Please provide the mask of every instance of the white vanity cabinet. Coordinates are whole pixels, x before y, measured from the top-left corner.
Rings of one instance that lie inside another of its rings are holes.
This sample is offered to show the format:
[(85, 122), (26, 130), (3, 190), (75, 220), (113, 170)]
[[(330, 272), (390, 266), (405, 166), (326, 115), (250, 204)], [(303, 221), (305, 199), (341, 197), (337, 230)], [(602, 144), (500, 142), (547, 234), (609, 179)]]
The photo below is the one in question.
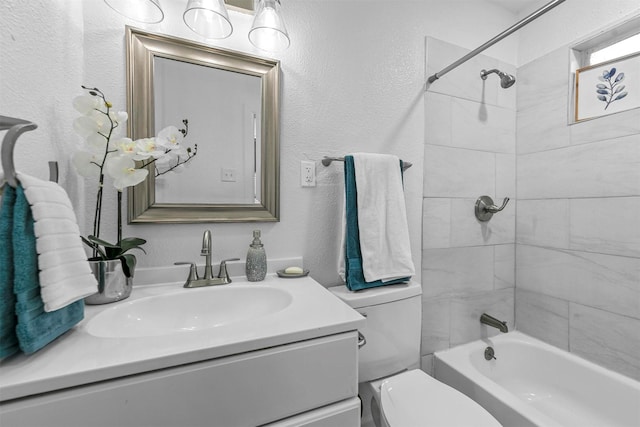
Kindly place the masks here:
[(357, 395), (357, 334), (355, 330), (194, 363), (147, 372), (6, 401), (0, 404), (0, 423), (1, 427), (24, 426), (180, 426), (216, 426), (223, 427), (271, 425), (275, 427), (314, 426), (359, 427), (360, 411)]
[(310, 277), (291, 279), (268, 275), (264, 281), (255, 283), (235, 278), (232, 284), (185, 290), (180, 282), (156, 283), (138, 286), (127, 300), (102, 306), (85, 306), (85, 320), (45, 348), (31, 355), (17, 354), (0, 362), (0, 427), (26, 426), (195, 427), (273, 426), (271, 427), (359, 427), (357, 330), (363, 327), (367, 320)]

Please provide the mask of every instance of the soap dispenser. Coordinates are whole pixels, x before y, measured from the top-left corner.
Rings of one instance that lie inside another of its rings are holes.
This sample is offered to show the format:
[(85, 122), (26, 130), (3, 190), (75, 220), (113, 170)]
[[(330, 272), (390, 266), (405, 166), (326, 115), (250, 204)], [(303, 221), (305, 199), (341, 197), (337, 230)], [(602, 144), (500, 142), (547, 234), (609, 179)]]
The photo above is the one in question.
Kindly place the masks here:
[(261, 234), (261, 230), (253, 230), (253, 241), (250, 245), (247, 253), (246, 262), (246, 277), (251, 282), (262, 281), (266, 275), (267, 266), (266, 253), (260, 238)]

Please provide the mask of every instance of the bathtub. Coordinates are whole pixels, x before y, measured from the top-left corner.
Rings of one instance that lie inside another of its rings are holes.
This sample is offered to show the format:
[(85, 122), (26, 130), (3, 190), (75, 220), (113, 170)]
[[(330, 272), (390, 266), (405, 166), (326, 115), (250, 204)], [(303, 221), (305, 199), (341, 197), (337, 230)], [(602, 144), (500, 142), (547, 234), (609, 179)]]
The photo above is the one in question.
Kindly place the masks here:
[[(435, 378), (463, 392), (484, 407), (505, 427), (537, 426), (544, 427), (587, 427), (640, 426), (640, 383), (516, 331), (473, 342), (444, 351), (435, 353), (434, 362)], [(493, 347), (496, 359), (488, 361), (483, 357), (487, 346)]]

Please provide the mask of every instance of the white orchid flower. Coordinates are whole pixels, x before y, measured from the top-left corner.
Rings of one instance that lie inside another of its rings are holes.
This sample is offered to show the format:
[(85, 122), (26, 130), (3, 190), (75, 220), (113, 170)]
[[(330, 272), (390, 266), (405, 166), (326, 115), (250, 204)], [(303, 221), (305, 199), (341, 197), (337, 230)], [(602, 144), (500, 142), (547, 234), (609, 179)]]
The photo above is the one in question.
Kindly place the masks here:
[(111, 129), (112, 123), (104, 113), (94, 110), (87, 115), (76, 118), (73, 123), (73, 127), (77, 134), (85, 138), (92, 136), (97, 133), (108, 134)]
[(161, 170), (170, 167), (171, 159), (168, 155), (166, 155), (156, 159), (155, 164), (156, 167)]
[(130, 157), (135, 161), (148, 159), (151, 155), (147, 153), (140, 153), (138, 147), (137, 141), (134, 141), (129, 138), (122, 138), (112, 143), (113, 148), (117, 149), (121, 154), (126, 155)]
[(107, 134), (112, 128), (113, 124), (108, 115), (99, 111), (95, 110), (89, 114), (89, 117), (93, 118), (97, 124), (98, 128), (98, 132)]
[(148, 174), (148, 169), (136, 169), (134, 160), (131, 157), (124, 155), (109, 158), (105, 165), (106, 173), (115, 180), (113, 184), (118, 191), (122, 191), (126, 187), (134, 186), (145, 180)]
[(184, 137), (182, 133), (177, 127), (173, 126), (168, 126), (160, 131), (157, 136), (157, 144), (162, 147), (168, 150), (173, 150), (178, 148), (182, 142)]
[(84, 115), (88, 115), (90, 113), (94, 110), (98, 109), (103, 102), (97, 97), (90, 95), (83, 95), (73, 98), (73, 107), (79, 112)]
[(109, 115), (111, 119), (115, 124), (122, 125), (127, 121), (128, 117), (128, 113), (124, 111), (120, 111), (114, 112), (115, 111), (110, 111)]
[(103, 134), (97, 133), (93, 133), (85, 138), (86, 146), (92, 151), (98, 151), (104, 153), (107, 145), (108, 140)]
[(102, 158), (99, 154), (95, 152), (85, 151), (78, 151), (73, 154), (72, 158), (72, 162), (78, 174), (84, 177), (98, 177), (100, 173), (100, 163), (102, 162)]
[(146, 155), (148, 159), (151, 156), (157, 159), (161, 157), (165, 154), (165, 150), (157, 144), (156, 138), (143, 138), (135, 141), (137, 148), (137, 153), (140, 155)]
[(179, 160), (182, 156), (187, 156), (188, 152), (186, 148), (182, 146), (177, 146), (167, 152), (167, 154), (170, 158)]
[(97, 133), (99, 129), (99, 125), (92, 117), (88, 116), (80, 116), (73, 121), (73, 127), (77, 134), (84, 138), (86, 138)]

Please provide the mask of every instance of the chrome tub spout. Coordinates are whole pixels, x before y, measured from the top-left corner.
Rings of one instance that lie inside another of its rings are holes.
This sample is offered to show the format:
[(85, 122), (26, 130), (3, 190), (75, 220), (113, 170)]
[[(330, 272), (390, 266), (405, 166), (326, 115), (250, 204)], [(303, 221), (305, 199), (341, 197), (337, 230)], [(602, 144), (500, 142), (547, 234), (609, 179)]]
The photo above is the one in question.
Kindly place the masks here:
[(508, 328), (506, 322), (501, 321), (492, 316), (489, 315), (485, 313), (483, 313), (480, 318), (480, 322), (489, 326), (499, 329), (501, 332), (506, 333), (508, 332)]

